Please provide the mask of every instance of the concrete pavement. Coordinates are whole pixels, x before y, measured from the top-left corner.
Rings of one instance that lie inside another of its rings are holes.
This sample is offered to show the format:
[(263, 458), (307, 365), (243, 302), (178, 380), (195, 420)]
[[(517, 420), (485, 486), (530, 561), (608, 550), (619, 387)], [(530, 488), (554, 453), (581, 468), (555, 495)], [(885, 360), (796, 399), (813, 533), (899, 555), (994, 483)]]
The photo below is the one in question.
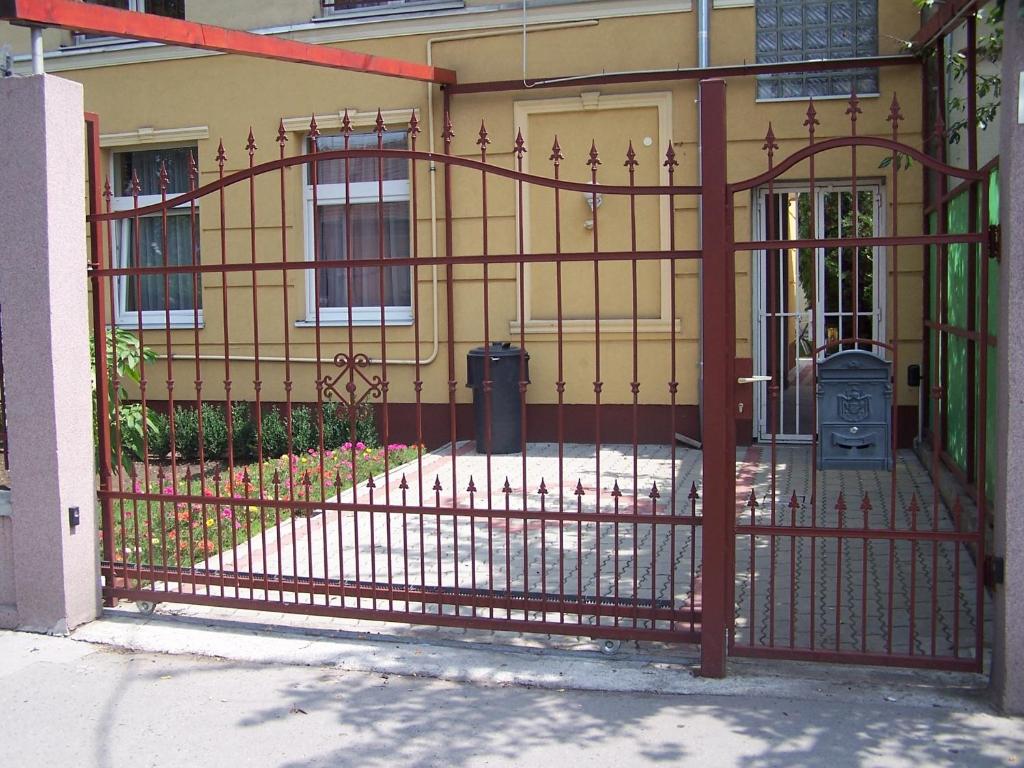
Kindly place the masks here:
[[(471, 683), (420, 676), (412, 660), (429, 653), (441, 672), (452, 655), (464, 656), (468, 649), (408, 644), (387, 650), (399, 674), (349, 670), (324, 656), (313, 666), (122, 651), (73, 639), (0, 632), (0, 763), (6, 766), (462, 766), (603, 765), (798, 766), (1014, 766), (1024, 760), (1024, 721), (992, 715), (970, 677), (904, 672), (857, 671), (807, 665), (761, 674), (751, 665), (739, 665), (728, 682), (697, 680), (681, 669), (673, 673), (696, 683), (687, 695), (585, 690), (515, 685), (518, 666), (531, 665), (557, 677), (567, 654), (504, 653), (507, 678)], [(300, 645), (316, 646), (315, 638), (294, 636), (295, 647), (278, 646), (277, 653), (296, 651), (301, 664)], [(617, 662), (596, 656), (607, 678), (627, 672)], [(226, 631), (225, 647), (256, 642)], [(363, 648), (370, 657), (380, 641)]]

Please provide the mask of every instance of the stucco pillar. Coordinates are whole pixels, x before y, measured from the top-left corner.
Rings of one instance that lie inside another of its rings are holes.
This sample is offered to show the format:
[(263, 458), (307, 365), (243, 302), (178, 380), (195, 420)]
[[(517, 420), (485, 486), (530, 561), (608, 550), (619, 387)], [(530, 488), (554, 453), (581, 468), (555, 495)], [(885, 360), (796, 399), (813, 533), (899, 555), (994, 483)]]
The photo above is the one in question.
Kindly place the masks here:
[[(0, 80), (0, 262), (0, 300), (11, 473), (10, 561), (13, 565), (13, 605), (0, 607), (0, 625), (59, 634), (95, 617), (100, 609), (93, 445), (86, 260), (85, 171), (82, 85), (56, 77), (40, 75)], [(80, 525), (71, 527), (68, 508), (79, 507)]]
[(995, 502), (994, 556), (1005, 558), (1005, 583), (996, 588), (995, 599), (992, 682), (997, 704), (1006, 712), (1024, 714), (1024, 337), (1019, 333), (1024, 324), (1024, 126), (1019, 122), (1018, 109), (1020, 74), (1024, 69), (1024, 22), (1018, 18), (1018, 0), (1008, 0), (1005, 9), (1005, 40), (1003, 53), (1000, 158), (1000, 218), (1002, 230), (1000, 305), (998, 336), (999, 350), (998, 446), (997, 455), (1001, 458)]

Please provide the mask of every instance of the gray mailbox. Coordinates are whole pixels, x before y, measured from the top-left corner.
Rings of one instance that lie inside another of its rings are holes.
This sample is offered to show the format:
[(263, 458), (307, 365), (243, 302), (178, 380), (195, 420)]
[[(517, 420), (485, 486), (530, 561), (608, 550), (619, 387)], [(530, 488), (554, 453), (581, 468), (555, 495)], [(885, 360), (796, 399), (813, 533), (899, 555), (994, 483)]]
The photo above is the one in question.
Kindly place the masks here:
[(893, 469), (891, 407), (893, 394), (890, 362), (866, 351), (848, 350), (832, 355), (818, 365), (817, 393), (819, 436), (818, 469)]

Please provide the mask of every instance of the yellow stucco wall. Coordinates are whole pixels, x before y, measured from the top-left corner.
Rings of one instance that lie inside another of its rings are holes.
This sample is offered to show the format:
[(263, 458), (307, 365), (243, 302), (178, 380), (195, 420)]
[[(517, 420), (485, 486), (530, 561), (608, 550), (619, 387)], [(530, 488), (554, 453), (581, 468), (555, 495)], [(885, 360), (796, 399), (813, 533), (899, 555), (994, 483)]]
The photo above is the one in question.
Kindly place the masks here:
[[(89, 66), (60, 73), (85, 84), (86, 109), (100, 114), (103, 134), (205, 126), (209, 137), (196, 142), (202, 184), (216, 179), (215, 152), (222, 136), (228, 156), (226, 173), (246, 166), (245, 139), (251, 125), (259, 147), (256, 161), (275, 159), (278, 119), (353, 110), (418, 110), (424, 131), (440, 131), (440, 91), (424, 84), (232, 56), (216, 55), (106, 66)], [(696, 185), (699, 175), (697, 85), (691, 81), (531, 90), (454, 98), (455, 154), (477, 157), (477, 132), (484, 119), (492, 140), (488, 162), (510, 168), (515, 128), (522, 127), (528, 138), (527, 170), (550, 176), (549, 153), (556, 132), (564, 152), (562, 178), (589, 180), (586, 152), (594, 138), (602, 154), (601, 182), (626, 184), (625, 151), (630, 138), (638, 154), (637, 184), (659, 183), (664, 149), (671, 140), (679, 161), (675, 182)], [(677, 12), (591, 17), (615, 3), (579, 3), (579, 15), (551, 22), (563, 26), (528, 34), (529, 77), (695, 66), (696, 19), (686, 3)], [(637, 266), (638, 315), (651, 325), (641, 330), (638, 355), (642, 403), (667, 403), (670, 372), (666, 346), (675, 328), (681, 403), (694, 404), (698, 399), (699, 282), (696, 262), (679, 262), (673, 270), (650, 261)], [(442, 28), (400, 20), (402, 35), (388, 38), (389, 23), (374, 24), (373, 39), (357, 24), (339, 45), (380, 55), (432, 63), (457, 70), (461, 82), (523, 77), (522, 36), (508, 12), (492, 28), (462, 29), (450, 18)], [(392, 401), (412, 401), (416, 355), (423, 361), (423, 401), (448, 402), (448, 330), (443, 267), (435, 303), (431, 267), (418, 269), (420, 347), (416, 350), (409, 325), (387, 328), (387, 356), (397, 361), (388, 369)], [(764, 136), (770, 121), (784, 157), (807, 143), (803, 124), (806, 101), (757, 103), (753, 77), (728, 80), (728, 178), (735, 182), (765, 169)], [(628, 263), (601, 266), (603, 401), (631, 402), (632, 329), (617, 322), (632, 316), (632, 276)], [(532, 357), (530, 403), (556, 402), (555, 337), (550, 326), (556, 300), (553, 267), (540, 265), (527, 270), (528, 323), (524, 335)], [(565, 338), (568, 402), (593, 402), (594, 328), (585, 326), (594, 295), (592, 264), (564, 266), (564, 317), (585, 322)], [(917, 146), (921, 132), (919, 71), (913, 66), (880, 70), (880, 97), (864, 97), (858, 132), (889, 135), (888, 107), (892, 92), (899, 92), (904, 114), (900, 139)], [(228, 276), (227, 301), (233, 397), (251, 399), (253, 302), (249, 273)], [(483, 342), (481, 266), (456, 267), (454, 285), (454, 349), (459, 402), (470, 400), (463, 386), (465, 351)], [(900, 367), (920, 360), (922, 256), (919, 248), (903, 248), (898, 255)], [(669, 215), (673, 216), (678, 248), (698, 248), (698, 209), (695, 198), (679, 196), (670, 214), (667, 203), (640, 202), (637, 212), (638, 247), (662, 248)], [(711, 27), (713, 65), (754, 61), (754, 9), (740, 7), (714, 10)], [(453, 233), (455, 255), (478, 254), (482, 244), (480, 173), (454, 169)], [(490, 267), (490, 338), (519, 340), (517, 270), (512, 264)], [(516, 252), (516, 184), (488, 176), (489, 252)], [(283, 355), (282, 275), (261, 273), (256, 299), (263, 356)], [(257, 182), (257, 260), (280, 259), (279, 178), (275, 172)], [(436, 237), (432, 239), (429, 168), (417, 165), (417, 252), (445, 254), (441, 168), (435, 175)], [(203, 280), (204, 327), (199, 333), (201, 355), (223, 356), (224, 323), (220, 277), (208, 274)], [(312, 359), (318, 352), (313, 329), (294, 325), (306, 315), (303, 272), (292, 271), (288, 279), (290, 355)], [(554, 239), (551, 190), (532, 187), (526, 196), (527, 250), (550, 250)], [(245, 184), (227, 194), (227, 260), (250, 260), (248, 190)], [(737, 356), (752, 356), (751, 253), (736, 254)], [(917, 26), (917, 11), (907, 2), (880, 2), (880, 53), (891, 53)], [(304, 258), (303, 179), (296, 168), (286, 176), (286, 236), (290, 260)], [(900, 173), (899, 210), (886, 212), (888, 227), (898, 215), (900, 234), (921, 232), (920, 169)], [(588, 250), (590, 213), (581, 193), (564, 193), (562, 203), (563, 250)], [(628, 205), (609, 197), (598, 213), (603, 249), (630, 246)], [(845, 100), (818, 100), (818, 140), (849, 132)], [(200, 204), (203, 262), (221, 259), (215, 195)], [(850, 150), (839, 150), (816, 158), (817, 179), (844, 179), (850, 175)], [(856, 170), (860, 178), (883, 180), (887, 202), (892, 199), (879, 151), (860, 151)], [(299, 362), (293, 370), (295, 400), (315, 400), (316, 365)], [(263, 399), (284, 400), (283, 365), (263, 363)], [(735, 195), (735, 238), (751, 239), (751, 193)], [(318, 353), (325, 359), (347, 348), (348, 328), (324, 328)], [(205, 396), (215, 400), (225, 374), (223, 361), (202, 361)], [(179, 398), (192, 397), (193, 363), (187, 359), (174, 363)], [(356, 350), (379, 356), (380, 329), (353, 330)], [(174, 354), (190, 356), (195, 339), (192, 331), (171, 331)], [(0, 25), (0, 39), (26, 49), (27, 33)], [(244, 27), (283, 22), (251, 16), (249, 3), (222, 3), (245, 8)], [(164, 331), (146, 330), (145, 344), (163, 352)], [(665, 317), (665, 301), (674, 282), (677, 305), (675, 318)], [(544, 111), (542, 101), (577, 100), (561, 112)], [(150, 397), (163, 397), (163, 373), (150, 377)], [(305, 136), (291, 132), (287, 153), (299, 154)], [(916, 404), (917, 391), (900, 387), (899, 403)], [(786, 174), (787, 180), (807, 178), (806, 163)], [(640, 105), (611, 107), (622, 97), (639, 98)], [(440, 345), (434, 357), (435, 319)]]

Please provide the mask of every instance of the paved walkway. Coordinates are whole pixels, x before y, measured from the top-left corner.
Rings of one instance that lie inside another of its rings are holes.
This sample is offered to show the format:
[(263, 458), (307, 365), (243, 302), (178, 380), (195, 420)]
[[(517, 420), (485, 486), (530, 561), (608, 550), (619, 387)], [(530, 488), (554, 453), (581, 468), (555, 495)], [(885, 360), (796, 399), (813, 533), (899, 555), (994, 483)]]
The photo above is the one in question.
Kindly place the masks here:
[[(260, 539), (247, 544), (208, 561), (209, 568), (341, 580), (331, 595), (240, 589), (240, 597), (395, 611), (440, 612), (452, 616), (578, 623), (581, 637), (600, 637), (613, 616), (594, 616), (593, 601), (598, 594), (610, 604), (686, 608), (700, 605), (701, 536), (699, 491), (702, 453), (686, 448), (658, 446), (603, 446), (599, 464), (591, 446), (566, 445), (560, 458), (556, 444), (530, 444), (525, 465), (520, 455), (488, 457), (476, 454), (471, 444), (459, 444), (453, 461), (451, 449), (433, 453), (375, 480), (375, 487), (347, 491), (340, 499), (411, 506), (408, 512), (334, 512), (289, 520)], [(776, 504), (772, 506), (772, 453), (769, 445), (741, 449), (737, 456), (736, 635), (739, 645), (973, 658), (978, 617), (975, 567), (970, 548), (954, 541), (914, 543), (907, 539), (747, 534), (747, 525), (812, 526), (829, 529), (954, 531), (958, 513), (962, 530), (973, 523), (973, 512), (952, 513), (936, 495), (926, 472), (911, 452), (900, 452), (893, 473), (842, 471), (812, 473), (808, 446), (779, 446), (774, 455)], [(499, 598), (490, 606), (425, 605), (402, 594), (405, 584)], [(510, 594), (569, 606), (564, 610), (525, 610), (501, 599)], [(609, 520), (572, 521), (572, 515), (599, 511)], [(355, 584), (377, 588), (377, 598), (351, 594)], [(541, 638), (541, 642), (572, 648), (576, 638)], [(629, 522), (634, 514), (664, 516), (665, 522)], [(641, 619), (638, 627), (669, 628), (669, 622)], [(429, 514), (433, 507), (465, 509), (465, 514)], [(202, 615), (210, 609), (177, 606), (174, 611)], [(581, 595), (592, 603), (585, 611), (571, 611)], [(495, 516), (471, 513), (490, 508)]]

